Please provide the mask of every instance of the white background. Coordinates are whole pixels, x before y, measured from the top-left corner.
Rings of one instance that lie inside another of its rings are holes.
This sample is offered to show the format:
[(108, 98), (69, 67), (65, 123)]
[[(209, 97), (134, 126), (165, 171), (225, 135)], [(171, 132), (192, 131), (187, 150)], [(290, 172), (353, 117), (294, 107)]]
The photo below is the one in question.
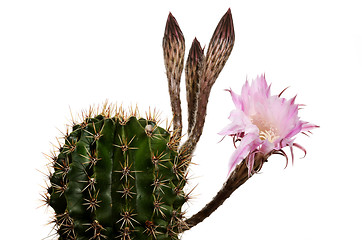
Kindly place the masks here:
[[(122, 103), (126, 106), (138, 104), (140, 109), (147, 110), (148, 106), (155, 107), (162, 112), (162, 118), (171, 117), (161, 45), (165, 23), (170, 10), (175, 16), (185, 36), (187, 52), (195, 35), (206, 48), (219, 20), (230, 6), (233, 15), (236, 37), (236, 42), (230, 58), (214, 87), (211, 94), (204, 134), (195, 153), (191, 186), (197, 185), (192, 202), (187, 206), (189, 216), (196, 212), (213, 197), (226, 179), (228, 161), (233, 149), (230, 138), (218, 143), (221, 138), (217, 133), (228, 123), (227, 117), (233, 106), (229, 94), (222, 90), (230, 87), (239, 92), (246, 78), (251, 79), (258, 74), (266, 74), (267, 81), (272, 84), (272, 93), (276, 94), (290, 85), (284, 97), (292, 97), (298, 93), (297, 102), (308, 105), (300, 113), (301, 119), (320, 125), (309, 138), (303, 135), (296, 140), (309, 151), (303, 160), (303, 152), (295, 150), (296, 162), (284, 170), (285, 160), (281, 157), (272, 157), (259, 174), (253, 177), (241, 187), (208, 219), (183, 235), (183, 240), (200, 239), (286, 239), (362, 239), (361, 226), (362, 221), (361, 190), (362, 181), (361, 136), (361, 118), (362, 16), (358, 1), (170, 1), (133, 1), (129, 3), (118, 1), (13, 1), (0, 2), (0, 135), (0, 190), (0, 225), (1, 239), (51, 239), (51, 225), (46, 225), (52, 212), (41, 206), (40, 195), (45, 178), (38, 170), (45, 171), (46, 158), (41, 153), (49, 153), (56, 138), (70, 121), (70, 107), (75, 115), (92, 104), (97, 104), (106, 101)], [(183, 87), (182, 92), (184, 114), (186, 110), (185, 91)]]

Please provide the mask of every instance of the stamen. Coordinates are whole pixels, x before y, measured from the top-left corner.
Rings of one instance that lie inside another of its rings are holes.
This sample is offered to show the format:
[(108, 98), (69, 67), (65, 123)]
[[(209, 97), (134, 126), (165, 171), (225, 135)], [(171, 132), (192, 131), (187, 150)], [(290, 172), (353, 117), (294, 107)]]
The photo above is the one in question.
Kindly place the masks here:
[(259, 138), (262, 140), (267, 140), (272, 143), (277, 139), (280, 137), (274, 132), (277, 132), (273, 129), (271, 128), (268, 130), (260, 131)]
[(252, 123), (257, 126), (260, 132), (259, 134), (259, 138), (262, 140), (267, 140), (272, 143), (279, 138), (278, 131), (278, 129), (273, 127), (273, 125), (271, 122), (264, 120), (266, 119), (259, 115), (253, 115), (250, 120), (251, 120)]

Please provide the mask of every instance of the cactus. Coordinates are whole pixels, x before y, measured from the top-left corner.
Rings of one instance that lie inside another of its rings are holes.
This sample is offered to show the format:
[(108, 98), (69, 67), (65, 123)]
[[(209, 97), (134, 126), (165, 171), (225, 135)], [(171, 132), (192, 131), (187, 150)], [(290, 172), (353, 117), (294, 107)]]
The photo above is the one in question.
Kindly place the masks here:
[(45, 203), (53, 208), (55, 213), (53, 222), (60, 240), (99, 240), (104, 239), (143, 240), (147, 239), (166, 240), (179, 240), (179, 234), (198, 224), (194, 221), (188, 224), (181, 207), (189, 198), (189, 193), (185, 194), (183, 189), (186, 184), (188, 168), (191, 162), (193, 152), (202, 133), (206, 115), (206, 109), (211, 88), (230, 55), (234, 42), (234, 32), (230, 8), (220, 21), (211, 39), (206, 57), (196, 37), (193, 42), (186, 65), (186, 86), (188, 105), (188, 139), (180, 146), (180, 141), (182, 134), (182, 116), (180, 96), (180, 82), (184, 64), (185, 40), (176, 19), (170, 13), (167, 20), (163, 42), (164, 59), (169, 89), (171, 107), (173, 114), (173, 129), (169, 130), (171, 126), (164, 129), (160, 127), (155, 114), (148, 113), (146, 118), (140, 118), (136, 110), (127, 115), (123, 109), (105, 104), (101, 111), (91, 110), (87, 113), (83, 113), (80, 123), (73, 122), (70, 133), (64, 134), (64, 143), (59, 146), (58, 152), (51, 155), (50, 172), (48, 176), (50, 182), (47, 192), (43, 195)]
[(89, 114), (80, 124), (74, 124), (70, 133), (64, 136), (65, 144), (60, 148), (58, 156), (54, 155), (52, 165), (55, 171), (50, 178), (51, 185), (48, 190), (50, 195), (49, 204), (56, 212), (55, 221), (60, 239), (178, 239), (177, 235), (183, 227), (181, 208), (186, 199), (183, 189), (185, 182), (185, 171), (183, 162), (174, 147), (177, 141), (170, 132), (158, 126), (154, 117), (138, 118), (137, 114), (125, 115), (123, 110), (114, 111), (111, 106), (106, 107), (98, 114)]

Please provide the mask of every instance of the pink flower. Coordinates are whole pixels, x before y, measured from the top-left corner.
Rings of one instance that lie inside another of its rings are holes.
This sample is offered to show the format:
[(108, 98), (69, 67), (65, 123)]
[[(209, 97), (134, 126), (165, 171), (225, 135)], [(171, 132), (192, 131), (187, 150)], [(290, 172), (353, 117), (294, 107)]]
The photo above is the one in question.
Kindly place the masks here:
[(302, 149), (306, 154), (306, 150), (301, 146), (294, 142), (295, 135), (301, 132), (305, 134), (319, 126), (303, 121), (298, 118), (298, 112), (300, 105), (294, 103), (296, 97), (288, 100), (280, 97), (283, 92), (278, 95), (270, 95), (270, 85), (268, 86), (265, 79), (265, 75), (257, 77), (249, 86), (248, 80), (244, 85), (240, 96), (229, 89), (229, 91), (236, 108), (231, 113), (229, 117), (231, 123), (219, 133), (223, 135), (228, 135), (233, 137), (234, 145), (239, 144), (231, 157), (229, 173), (234, 169), (236, 165), (245, 160), (249, 170), (249, 175), (253, 173), (254, 159), (256, 153), (261, 153), (268, 156), (272, 154), (281, 154), (288, 159), (282, 148), (289, 146), (291, 151), (292, 159), (294, 161), (293, 146)]

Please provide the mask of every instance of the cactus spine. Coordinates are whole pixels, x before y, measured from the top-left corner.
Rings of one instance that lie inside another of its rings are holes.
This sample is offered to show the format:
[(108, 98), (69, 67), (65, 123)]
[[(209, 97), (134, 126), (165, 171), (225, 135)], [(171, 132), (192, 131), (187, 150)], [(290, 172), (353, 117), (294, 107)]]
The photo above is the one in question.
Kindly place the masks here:
[(158, 126), (154, 118), (147, 119), (137, 118), (136, 114), (126, 116), (119, 111), (112, 116), (110, 107), (106, 107), (100, 114), (86, 117), (82, 123), (73, 125), (71, 133), (65, 135), (65, 143), (59, 150), (59, 155), (53, 157), (52, 165), (55, 171), (50, 177), (51, 185), (47, 191), (50, 195), (49, 203), (56, 213), (54, 221), (56, 223), (59, 239), (123, 239), (178, 239), (177, 235), (183, 227), (181, 207), (185, 201), (185, 195), (183, 189), (185, 182), (185, 171), (183, 163), (174, 147), (176, 142), (168, 131)]

